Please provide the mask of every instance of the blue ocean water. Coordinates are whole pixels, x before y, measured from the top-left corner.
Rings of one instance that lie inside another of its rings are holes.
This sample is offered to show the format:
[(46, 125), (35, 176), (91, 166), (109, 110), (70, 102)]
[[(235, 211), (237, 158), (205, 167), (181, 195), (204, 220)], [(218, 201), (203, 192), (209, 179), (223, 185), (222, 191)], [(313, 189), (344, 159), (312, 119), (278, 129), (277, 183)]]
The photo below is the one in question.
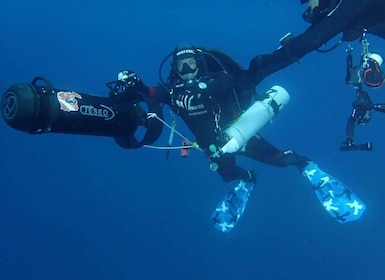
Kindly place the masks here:
[[(11, 129), (4, 121), (0, 121), (0, 279), (187, 279), (300, 279), (371, 280), (384, 279), (385, 247), (383, 218), (385, 214), (384, 168), (385, 136), (383, 132), (385, 116), (375, 112), (370, 123), (357, 129), (357, 142), (374, 141), (374, 152), (340, 152), (337, 147), (344, 138), (345, 125), (355, 96), (353, 88), (345, 84), (345, 44), (328, 54), (312, 53), (297, 63), (266, 78), (257, 88), (262, 93), (275, 84), (285, 87), (291, 95), (290, 104), (260, 133), (279, 148), (294, 150), (315, 160), (321, 168), (344, 182), (354, 190), (367, 205), (367, 209), (360, 221), (342, 225), (334, 221), (319, 204), (307, 181), (292, 167), (281, 169), (242, 159), (238, 161), (247, 168), (255, 168), (258, 174), (257, 186), (249, 200), (249, 204), (237, 227), (228, 235), (214, 229), (209, 218), (217, 203), (236, 183), (224, 183), (209, 168), (204, 154), (193, 150), (189, 158), (181, 158), (178, 151), (171, 152), (169, 160), (165, 160), (165, 152), (151, 149), (124, 150), (108, 137), (100, 137), (58, 134), (30, 135)], [(203, 1), (70, 1), (14, 1), (0, 3), (0, 89), (3, 93), (12, 84), (31, 81), (37, 75), (46, 77), (57, 87), (107, 97), (106, 81), (114, 80), (121, 69), (134, 69), (148, 85), (157, 84), (159, 63), (179, 42), (191, 42), (197, 45), (218, 48), (229, 54), (246, 67), (250, 59), (258, 54), (268, 53), (279, 47), (278, 39), (290, 31), (297, 35), (308, 27), (301, 17), (304, 7), (288, 1), (225, 0)], [(385, 54), (385, 42), (370, 35), (371, 48)], [(369, 91), (374, 102), (385, 102), (383, 89)], [(169, 131), (165, 129), (157, 145), (166, 145)], [(178, 119), (177, 129), (191, 138), (184, 124)], [(355, 45), (355, 52), (359, 56), (360, 46)]]

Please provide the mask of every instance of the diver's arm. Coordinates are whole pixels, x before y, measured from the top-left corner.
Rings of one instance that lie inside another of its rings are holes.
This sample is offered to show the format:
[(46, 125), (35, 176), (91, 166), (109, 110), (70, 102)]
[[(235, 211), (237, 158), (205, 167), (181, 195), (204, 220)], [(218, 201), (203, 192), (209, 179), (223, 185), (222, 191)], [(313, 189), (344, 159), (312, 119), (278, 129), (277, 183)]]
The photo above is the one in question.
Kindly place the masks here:
[(348, 29), (353, 25), (365, 10), (367, 6), (364, 1), (354, 0), (345, 1), (337, 8), (332, 15), (325, 18), (318, 23), (312, 26), (300, 35), (290, 40), (282, 47), (270, 54), (259, 55), (252, 59), (250, 63), (248, 73), (249, 77), (254, 84), (257, 84), (267, 76), (279, 70), (288, 66), (301, 58), (307, 54), (317, 49), (340, 33)]
[(143, 90), (142, 92), (148, 96), (155, 99), (157, 102), (165, 104), (170, 104), (170, 92), (163, 87), (161, 86), (150, 87), (145, 85), (143, 85)]

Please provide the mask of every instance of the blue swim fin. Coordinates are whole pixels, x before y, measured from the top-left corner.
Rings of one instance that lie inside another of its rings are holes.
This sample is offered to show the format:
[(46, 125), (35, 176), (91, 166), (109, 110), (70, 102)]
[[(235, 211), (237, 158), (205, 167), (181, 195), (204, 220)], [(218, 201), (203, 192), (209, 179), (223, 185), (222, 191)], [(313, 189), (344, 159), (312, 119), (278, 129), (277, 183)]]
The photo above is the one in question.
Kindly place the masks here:
[(318, 168), (317, 163), (312, 162), (304, 169), (303, 174), (310, 182), (318, 199), (327, 212), (340, 223), (344, 223), (360, 219), (366, 208), (365, 204), (344, 184), (340, 181)]
[(248, 183), (242, 180), (241, 180), (237, 186), (227, 193), (225, 197), (219, 202), (216, 208), (211, 215), (211, 219), (213, 223), (215, 228), (223, 232), (227, 233), (231, 231), (237, 223), (244, 212), (248, 201), (249, 196), (255, 185), (252, 183)]

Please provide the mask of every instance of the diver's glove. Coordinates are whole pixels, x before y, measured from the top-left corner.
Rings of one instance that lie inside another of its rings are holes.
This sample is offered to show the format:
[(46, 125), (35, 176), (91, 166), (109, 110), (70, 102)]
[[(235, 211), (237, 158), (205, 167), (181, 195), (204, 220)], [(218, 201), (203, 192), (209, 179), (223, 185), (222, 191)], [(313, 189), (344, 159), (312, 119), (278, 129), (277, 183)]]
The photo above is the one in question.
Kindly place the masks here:
[(130, 70), (123, 70), (118, 73), (118, 81), (123, 82), (129, 87), (137, 88), (135, 87), (140, 86), (142, 85), (142, 83), (140, 77), (134, 72)]

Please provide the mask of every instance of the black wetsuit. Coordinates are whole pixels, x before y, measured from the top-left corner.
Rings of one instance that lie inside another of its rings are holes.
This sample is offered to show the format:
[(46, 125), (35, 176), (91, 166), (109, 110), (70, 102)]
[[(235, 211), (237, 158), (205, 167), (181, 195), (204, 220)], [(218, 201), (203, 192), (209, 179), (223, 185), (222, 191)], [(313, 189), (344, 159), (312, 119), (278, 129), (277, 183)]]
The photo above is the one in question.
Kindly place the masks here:
[(370, 33), (385, 38), (385, 0), (342, 0), (340, 4), (334, 12), (313, 25), (303, 33), (287, 42), (283, 47), (270, 54), (263, 55), (259, 55), (250, 62), (249, 69), (249, 78), (253, 83), (257, 84), (267, 76), (289, 65), (298, 60), (307, 54), (319, 48), (340, 33), (344, 33), (342, 40), (347, 41), (352, 41), (358, 39), (365, 28)]
[[(209, 145), (213, 144), (217, 146), (222, 144), (218, 138), (222, 129), (239, 115), (234, 100), (234, 94), (233, 89), (239, 86), (233, 75), (224, 71), (220, 71), (213, 73), (208, 73), (200, 77), (189, 82), (185, 82), (181, 80), (177, 80), (173, 85), (169, 85), (170, 92), (163, 87), (144, 88), (150, 97), (155, 98), (158, 102), (169, 105), (175, 113), (181, 117), (195, 136), (197, 142), (202, 149), (206, 151), (208, 156), (212, 153), (209, 152)], [(289, 165), (294, 165), (302, 170), (308, 163), (308, 159), (290, 151), (285, 152), (276, 148), (259, 135), (256, 135), (250, 139), (245, 147), (236, 153), (223, 155), (218, 158), (209, 158), (218, 164), (218, 172), (222, 178), (226, 182), (238, 179), (249, 181), (255, 181), (255, 174), (244, 169), (236, 165), (236, 155), (241, 155), (269, 164), (282, 167)]]

